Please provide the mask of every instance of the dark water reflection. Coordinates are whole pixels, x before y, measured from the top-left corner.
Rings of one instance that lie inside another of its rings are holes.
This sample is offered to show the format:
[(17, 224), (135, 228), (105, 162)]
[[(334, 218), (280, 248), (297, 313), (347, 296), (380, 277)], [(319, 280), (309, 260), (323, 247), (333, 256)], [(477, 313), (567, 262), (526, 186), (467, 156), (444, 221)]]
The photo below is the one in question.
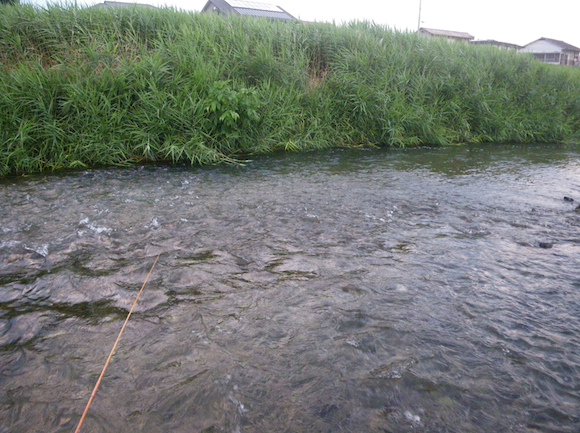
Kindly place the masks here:
[(555, 146), (496, 146), (282, 155), (256, 160), (245, 167), (189, 168), (150, 167), (1, 180), (0, 187), (0, 432), (73, 432), (122, 322), (157, 254), (162, 254), (84, 425), (85, 432), (563, 432), (580, 432), (580, 222), (580, 160), (577, 147)]

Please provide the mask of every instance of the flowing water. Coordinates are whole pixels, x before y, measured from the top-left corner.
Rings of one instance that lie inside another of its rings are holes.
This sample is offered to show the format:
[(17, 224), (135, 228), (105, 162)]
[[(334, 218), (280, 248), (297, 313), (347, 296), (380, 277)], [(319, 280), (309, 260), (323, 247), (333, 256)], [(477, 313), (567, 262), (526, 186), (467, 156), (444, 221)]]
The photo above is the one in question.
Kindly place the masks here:
[(126, 169), (107, 169), (0, 180), (0, 432), (73, 432), (125, 317), (157, 254), (162, 255), (131, 319), (83, 427), (83, 432), (231, 432), (580, 432), (580, 211), (580, 159), (577, 146), (485, 146), (368, 151), (339, 151), (259, 158), (244, 166), (195, 168), (154, 166)]

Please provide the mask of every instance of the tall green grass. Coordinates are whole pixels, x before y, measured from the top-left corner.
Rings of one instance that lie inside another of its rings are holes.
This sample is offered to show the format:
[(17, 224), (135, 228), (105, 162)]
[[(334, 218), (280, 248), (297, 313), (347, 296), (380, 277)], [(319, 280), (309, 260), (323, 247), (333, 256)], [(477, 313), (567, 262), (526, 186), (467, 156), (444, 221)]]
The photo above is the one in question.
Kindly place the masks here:
[(580, 139), (580, 69), (550, 67), (528, 57), (487, 47), (456, 44), (393, 31), (367, 22), (347, 25), (282, 23), (250, 18), (194, 14), (167, 9), (83, 9), (54, 5), (42, 10), (23, 5), (0, 7), (0, 175), (102, 165), (125, 165), (148, 161), (168, 161), (201, 164), (236, 160), (249, 154), (329, 148), (339, 146), (407, 146), (477, 142), (547, 142)]

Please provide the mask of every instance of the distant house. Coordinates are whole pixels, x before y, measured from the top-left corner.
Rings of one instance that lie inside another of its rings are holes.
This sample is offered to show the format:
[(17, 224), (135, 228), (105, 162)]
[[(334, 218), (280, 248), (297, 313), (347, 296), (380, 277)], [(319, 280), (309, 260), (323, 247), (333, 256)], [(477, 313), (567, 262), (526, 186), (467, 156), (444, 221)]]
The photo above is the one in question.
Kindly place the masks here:
[(493, 46), (502, 49), (518, 51), (523, 48), (522, 46), (510, 43), (502, 42), (494, 40), (475, 40), (470, 42), (471, 44), (476, 45)]
[(138, 7), (151, 8), (155, 8), (157, 7), (147, 4), (145, 4), (130, 2), (105, 1), (102, 3), (96, 4), (90, 7), (95, 8), (129, 8)]
[(565, 42), (553, 39), (543, 37), (526, 45), (520, 50), (520, 53), (530, 53), (539, 61), (550, 64), (557, 65), (580, 66), (580, 48), (574, 46)]
[(419, 34), (431, 37), (443, 38), (452, 41), (469, 42), (475, 38), (468, 33), (462, 32), (435, 29), (423, 28), (423, 27), (419, 29)]
[(268, 4), (249, 1), (235, 0), (209, 0), (201, 11), (203, 13), (215, 13), (229, 15), (240, 15), (287, 21), (297, 21), (297, 19), (279, 6)]

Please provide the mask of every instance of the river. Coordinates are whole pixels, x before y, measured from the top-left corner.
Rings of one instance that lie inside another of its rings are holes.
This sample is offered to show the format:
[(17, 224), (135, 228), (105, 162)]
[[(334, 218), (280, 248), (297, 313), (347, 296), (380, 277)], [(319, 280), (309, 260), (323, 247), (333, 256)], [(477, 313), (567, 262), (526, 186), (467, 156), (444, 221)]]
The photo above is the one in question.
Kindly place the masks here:
[(301, 154), (280, 154), (257, 158), (243, 166), (191, 167), (146, 166), (0, 179), (0, 433), (73, 432), (120, 328), (157, 255), (159, 259), (83, 426), (83, 432), (212, 433), (305, 432), (474, 432), (563, 433), (580, 431), (580, 211), (580, 159), (577, 145), (484, 145), (400, 150), (341, 150)]

